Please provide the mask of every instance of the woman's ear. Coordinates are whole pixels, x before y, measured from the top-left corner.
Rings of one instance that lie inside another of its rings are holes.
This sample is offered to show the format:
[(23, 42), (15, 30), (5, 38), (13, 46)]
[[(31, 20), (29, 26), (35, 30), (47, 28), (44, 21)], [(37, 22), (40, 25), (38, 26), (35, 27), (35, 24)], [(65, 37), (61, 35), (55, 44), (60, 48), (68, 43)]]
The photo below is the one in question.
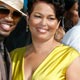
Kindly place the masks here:
[(58, 21), (57, 28), (56, 28), (57, 30), (60, 26), (60, 22), (62, 21)]
[(62, 26), (60, 26), (57, 30), (54, 37), (56, 41), (61, 42), (62, 39), (65, 34), (65, 32)]

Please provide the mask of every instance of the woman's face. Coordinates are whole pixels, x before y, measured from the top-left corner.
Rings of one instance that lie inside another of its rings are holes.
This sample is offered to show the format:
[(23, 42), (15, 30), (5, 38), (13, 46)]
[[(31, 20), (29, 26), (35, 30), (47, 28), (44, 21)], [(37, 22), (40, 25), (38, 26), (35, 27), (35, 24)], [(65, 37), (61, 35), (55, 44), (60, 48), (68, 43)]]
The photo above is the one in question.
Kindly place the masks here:
[(32, 36), (32, 38), (36, 38), (40, 40), (45, 40), (43, 39), (49, 40), (47, 39), (53, 38), (57, 28), (58, 28), (59, 23), (57, 19), (55, 14), (54, 7), (53, 7), (49, 4), (42, 2), (38, 2), (40, 3), (36, 3), (32, 12), (31, 15), (30, 14), (28, 21), (29, 19), (29, 26)]
[(78, 11), (78, 2), (76, 2), (70, 10), (71, 16), (72, 14), (71, 20), (73, 21), (73, 25), (77, 24), (79, 18)]

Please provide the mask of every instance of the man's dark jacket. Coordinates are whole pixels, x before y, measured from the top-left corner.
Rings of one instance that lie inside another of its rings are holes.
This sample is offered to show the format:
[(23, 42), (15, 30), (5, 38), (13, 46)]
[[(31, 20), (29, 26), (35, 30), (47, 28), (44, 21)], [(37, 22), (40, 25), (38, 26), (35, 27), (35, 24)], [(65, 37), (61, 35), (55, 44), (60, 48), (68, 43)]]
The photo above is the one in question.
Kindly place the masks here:
[(1, 53), (3, 53), (0, 48), (0, 80), (11, 80), (11, 74), (12, 76), (11, 71), (11, 63), (10, 56), (7, 50), (5, 48), (4, 55)]

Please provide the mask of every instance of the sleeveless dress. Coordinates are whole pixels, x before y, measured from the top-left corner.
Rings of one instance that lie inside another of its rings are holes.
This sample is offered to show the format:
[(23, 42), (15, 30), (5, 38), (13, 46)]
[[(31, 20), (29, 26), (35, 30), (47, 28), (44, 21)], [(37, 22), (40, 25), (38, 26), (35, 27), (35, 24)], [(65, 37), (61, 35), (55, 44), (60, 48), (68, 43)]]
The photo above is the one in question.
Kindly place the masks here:
[[(66, 76), (64, 75), (66, 75), (66, 71), (67, 69), (74, 60), (79, 56), (80, 56), (80, 54), (74, 49), (72, 47), (66, 46), (62, 44), (61, 45), (56, 47), (46, 58), (39, 66), (35, 71), (32, 76), (32, 79), (30, 80), (66, 80)], [(24, 80), (24, 55), (26, 51), (26, 47), (22, 47), (24, 48), (19, 48), (11, 52), (12, 67), (12, 80)]]

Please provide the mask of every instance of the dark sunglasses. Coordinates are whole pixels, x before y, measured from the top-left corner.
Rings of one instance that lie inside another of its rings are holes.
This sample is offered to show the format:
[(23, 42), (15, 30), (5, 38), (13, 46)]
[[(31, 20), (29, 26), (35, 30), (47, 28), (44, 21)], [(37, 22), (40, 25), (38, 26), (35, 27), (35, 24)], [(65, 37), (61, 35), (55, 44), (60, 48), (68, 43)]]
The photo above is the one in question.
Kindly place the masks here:
[[(2, 15), (7, 16), (10, 12), (10, 10), (3, 6), (0, 6), (0, 15)], [(12, 18), (17, 19), (15, 18), (19, 18), (23, 15), (20, 13), (21, 12), (15, 11), (11, 14)]]

